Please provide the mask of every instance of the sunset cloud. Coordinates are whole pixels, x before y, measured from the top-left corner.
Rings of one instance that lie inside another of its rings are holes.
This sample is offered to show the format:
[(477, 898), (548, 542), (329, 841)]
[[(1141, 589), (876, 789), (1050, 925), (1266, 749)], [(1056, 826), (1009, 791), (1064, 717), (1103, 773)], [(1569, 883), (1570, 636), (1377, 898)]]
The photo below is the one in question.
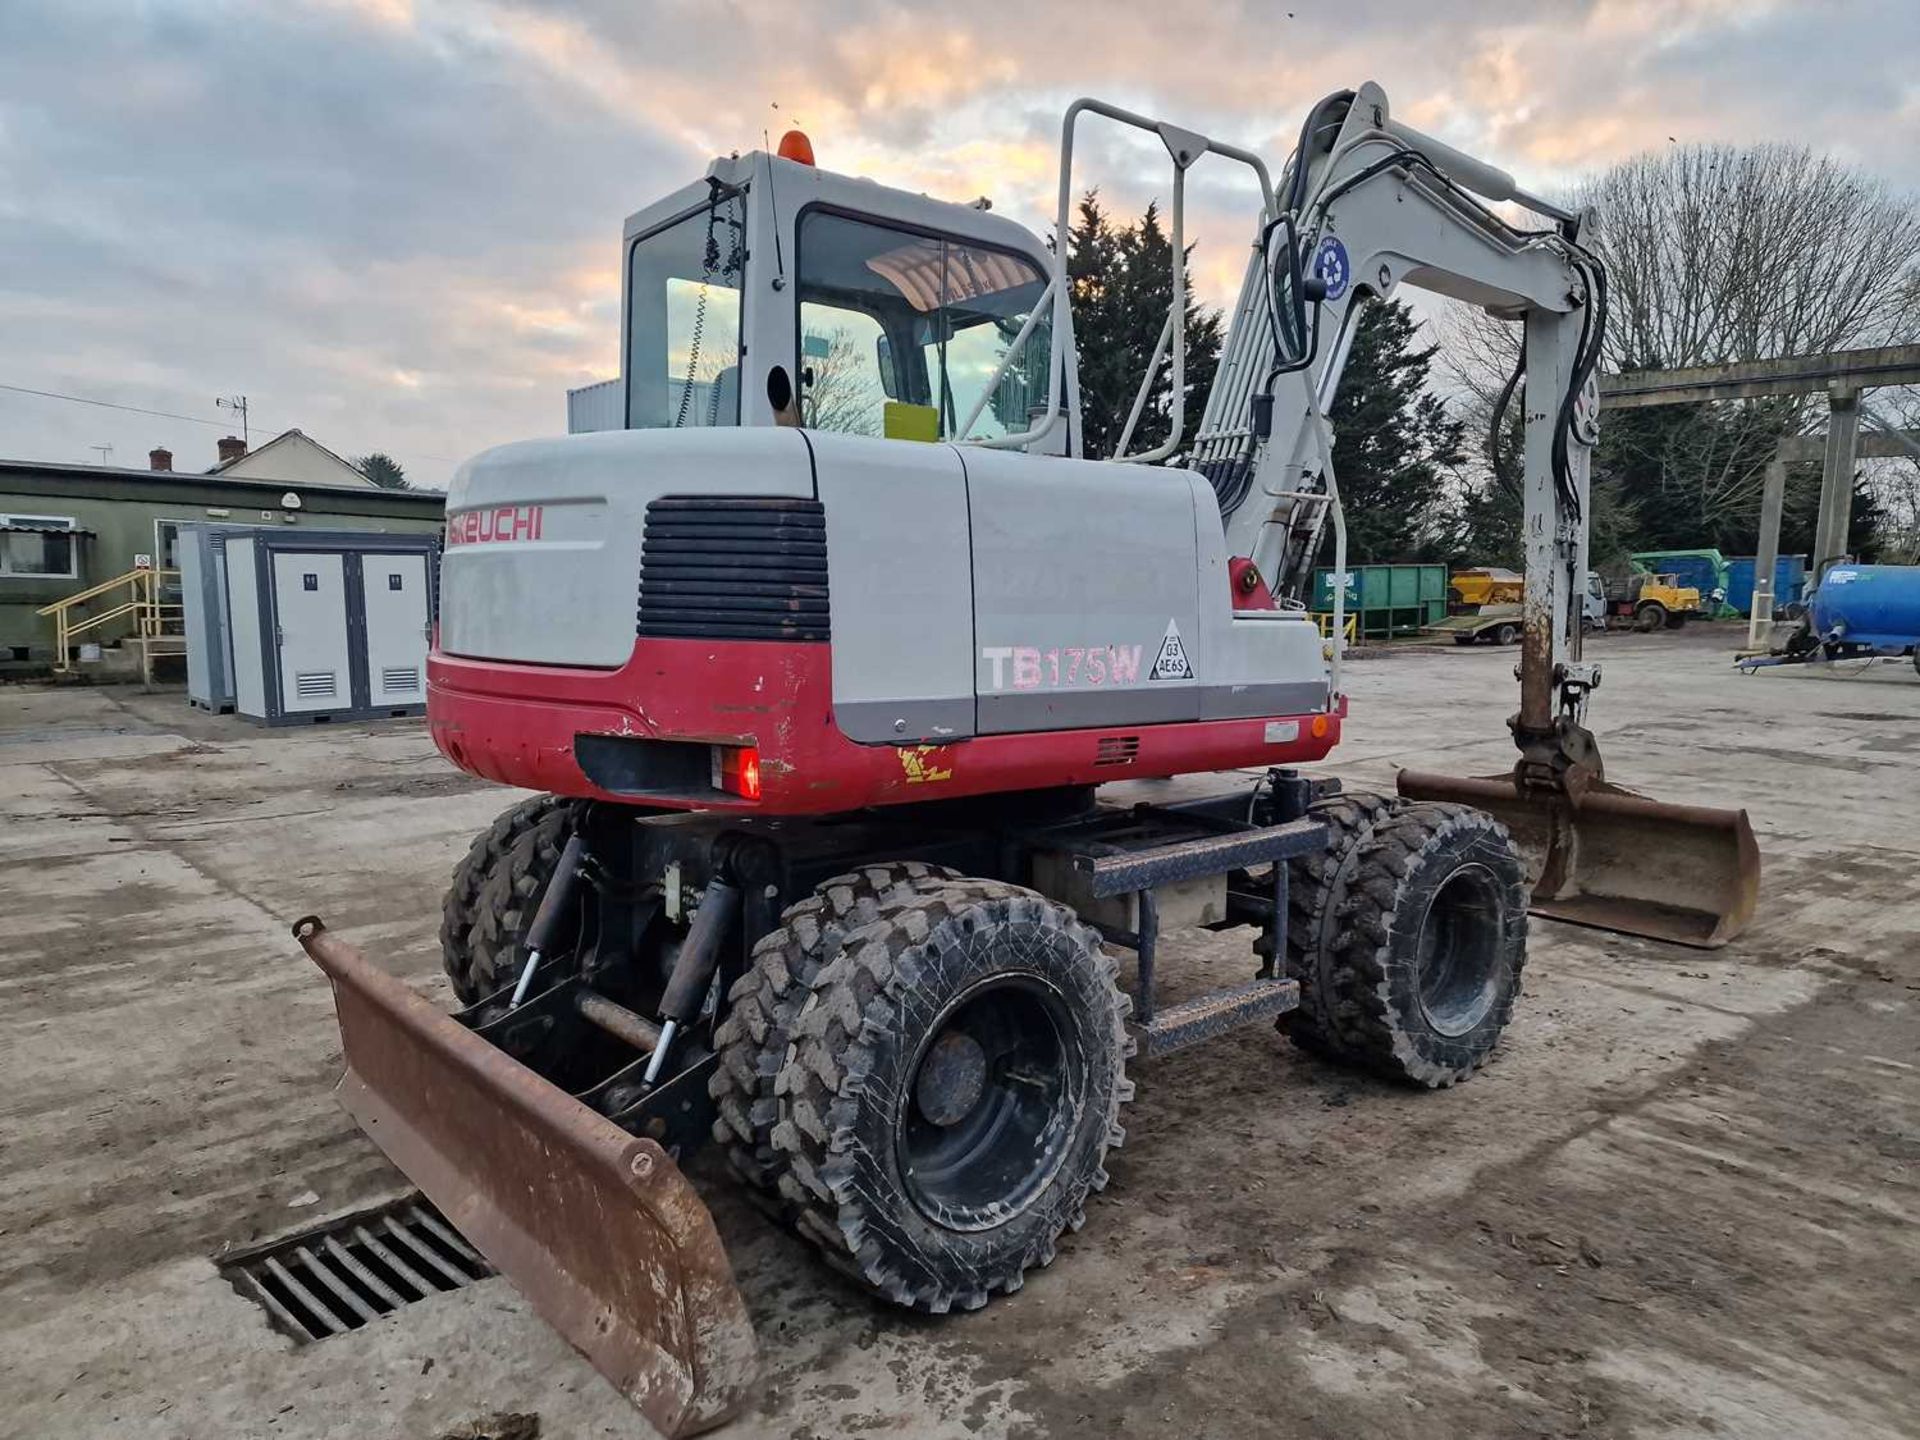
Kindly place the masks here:
[[(0, 15), (0, 381), (218, 419), (211, 397), (241, 391), (253, 400), (256, 431), (299, 425), (344, 454), (386, 449), (431, 483), (482, 445), (562, 428), (565, 389), (617, 369), (620, 224), (627, 213), (701, 173), (709, 159), (804, 124), (826, 167), (965, 202), (978, 196), (1041, 231), (1052, 222), (1059, 115), (1076, 94), (1098, 94), (1259, 149), (1278, 172), (1306, 106), (1325, 91), (1376, 78), (1404, 118), (1549, 190), (1620, 157), (1677, 141), (1795, 140), (1833, 151), (1905, 188), (1920, 187), (1920, 9), (1907, 0), (1585, 0), (1296, 1), (1112, 0), (1098, 6), (983, 0), (961, 7), (910, 0), (856, 0), (785, 9), (728, 0), (348, 0), (250, 7), (200, 0), (145, 5), (18, 0)], [(124, 460), (158, 443), (210, 464), (216, 429), (0, 393), (0, 455), (80, 460), (109, 440)], [(1198, 285), (1217, 301), (1237, 286), (1250, 232), (1251, 189), (1231, 167), (1206, 165), (1189, 182)], [(1090, 131), (1077, 175), (1125, 215), (1168, 191), (1165, 155), (1114, 134)]]

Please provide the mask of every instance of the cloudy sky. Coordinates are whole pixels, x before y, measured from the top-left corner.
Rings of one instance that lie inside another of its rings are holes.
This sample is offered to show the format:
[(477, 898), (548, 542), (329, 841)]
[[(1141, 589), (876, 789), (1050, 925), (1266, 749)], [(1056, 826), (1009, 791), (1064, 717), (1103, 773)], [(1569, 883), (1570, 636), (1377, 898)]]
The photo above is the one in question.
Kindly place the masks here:
[[(1326, 91), (1377, 78), (1403, 118), (1547, 188), (1636, 151), (1678, 141), (1801, 140), (1920, 191), (1920, 4), (1913, 0), (1081, 0), (973, 0), (965, 5), (846, 0), (780, 5), (671, 0), (336, 0), (332, 2), (0, 0), (0, 383), (194, 417), (150, 417), (0, 389), (0, 456), (88, 462), (107, 443), (117, 464), (143, 465), (150, 446), (169, 445), (180, 469), (212, 464), (221, 393), (250, 396), (255, 440), (296, 425), (343, 454), (389, 450), (417, 481), (442, 485), (456, 461), (493, 442), (564, 429), (564, 389), (616, 373), (619, 227), (625, 214), (702, 172), (707, 160), (802, 122), (825, 166), (963, 201), (979, 195), (1040, 228), (1054, 181), (1057, 116), (1074, 94), (1097, 94), (1260, 149), (1277, 172), (1307, 104)], [(1203, 282), (1218, 296), (1237, 269), (1251, 220), (1229, 175), (1193, 186)], [(1152, 155), (1102, 146), (1085, 177), (1124, 207), (1165, 189)]]

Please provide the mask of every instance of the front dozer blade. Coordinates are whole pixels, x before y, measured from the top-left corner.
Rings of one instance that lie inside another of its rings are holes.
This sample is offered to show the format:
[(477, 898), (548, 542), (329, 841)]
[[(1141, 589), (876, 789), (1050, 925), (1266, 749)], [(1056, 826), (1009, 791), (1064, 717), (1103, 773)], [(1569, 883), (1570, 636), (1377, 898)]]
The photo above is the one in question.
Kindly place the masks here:
[(1528, 864), (1534, 913), (1573, 923), (1703, 948), (1717, 948), (1736, 936), (1749, 924), (1757, 899), (1760, 866), (1758, 850), (1746, 812), (1657, 802), (1596, 780), (1574, 801), (1563, 795), (1522, 792), (1511, 775), (1468, 778), (1402, 770), (1398, 778), (1399, 793), (1407, 798), (1460, 803), (1486, 811), (1507, 825)]
[(540, 1314), (669, 1437), (692, 1434), (719, 1424), (742, 1406), (758, 1368), (752, 1327), (710, 1214), (674, 1161), (653, 1141), (632, 1136), (477, 1036), (308, 917), (293, 932), (331, 981), (348, 1066), (337, 1091), (343, 1105), (386, 1154), (526, 1297)]

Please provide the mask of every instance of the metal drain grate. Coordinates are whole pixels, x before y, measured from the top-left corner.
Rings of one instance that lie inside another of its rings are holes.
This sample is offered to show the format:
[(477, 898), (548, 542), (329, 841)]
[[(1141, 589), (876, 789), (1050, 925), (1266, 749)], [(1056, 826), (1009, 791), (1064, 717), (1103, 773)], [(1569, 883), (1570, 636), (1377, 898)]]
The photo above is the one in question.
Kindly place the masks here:
[(429, 1295), (461, 1288), (496, 1272), (427, 1201), (417, 1195), (225, 1258), (219, 1267), (234, 1287), (261, 1305), (281, 1328), (302, 1342), (348, 1332)]

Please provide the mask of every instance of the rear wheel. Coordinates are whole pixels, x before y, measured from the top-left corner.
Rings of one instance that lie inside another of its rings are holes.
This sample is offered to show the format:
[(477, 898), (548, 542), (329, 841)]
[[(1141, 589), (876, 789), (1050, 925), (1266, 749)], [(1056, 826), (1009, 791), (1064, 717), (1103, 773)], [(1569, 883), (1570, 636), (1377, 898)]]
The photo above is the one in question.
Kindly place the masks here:
[(777, 1083), (781, 1115), (773, 1140), (790, 1164), (780, 1188), (795, 1206), (796, 1226), (838, 1268), (895, 1303), (934, 1313), (983, 1305), (992, 1293), (1018, 1289), (1028, 1268), (1051, 1263), (1060, 1234), (1083, 1223), (1087, 1196), (1105, 1185), (1104, 1156), (1124, 1139), (1117, 1112), (1133, 1091), (1125, 1076), (1127, 1000), (1115, 984), (1116, 965), (1071, 910), (1019, 887), (969, 879), (886, 908), (880, 919), (852, 935), (821, 974), (794, 1028), (793, 1049)]
[(877, 919), (885, 906), (959, 878), (956, 871), (919, 862), (888, 862), (833, 877), (783, 912), (780, 925), (755, 944), (752, 963), (731, 989), (727, 1014), (714, 1033), (719, 1062), (708, 1085), (718, 1111), (713, 1131), (736, 1174), (760, 1191), (774, 1192), (786, 1165), (771, 1139), (777, 1113), (774, 1082), (787, 1057), (792, 1027), (822, 967), (837, 956), (848, 933)]
[(1665, 607), (1657, 602), (1648, 602), (1639, 606), (1635, 613), (1635, 629), (1643, 633), (1648, 633), (1661, 628), (1667, 623), (1667, 612)]
[(1465, 806), (1427, 802), (1407, 806), (1377, 824), (1357, 848), (1352, 877), (1340, 901), (1338, 946), (1329, 967), (1336, 991), (1344, 1054), (1390, 1077), (1431, 1088), (1449, 1086), (1467, 1077), (1491, 1055), (1511, 1015), (1525, 959), (1528, 894), (1526, 872), (1505, 827), (1485, 813)]
[(1502, 646), (1507, 646), (1516, 643), (1519, 637), (1520, 631), (1517, 625), (1510, 623), (1503, 623), (1496, 629), (1494, 638), (1496, 643)]
[(519, 802), (502, 812), (474, 841), (454, 871), (444, 902), (440, 932), (443, 966), (460, 1000), (471, 1005), (489, 990), (477, 981), (472, 931), (487, 881), (521, 838), (559, 810), (575, 810), (577, 803), (556, 795), (537, 795)]

